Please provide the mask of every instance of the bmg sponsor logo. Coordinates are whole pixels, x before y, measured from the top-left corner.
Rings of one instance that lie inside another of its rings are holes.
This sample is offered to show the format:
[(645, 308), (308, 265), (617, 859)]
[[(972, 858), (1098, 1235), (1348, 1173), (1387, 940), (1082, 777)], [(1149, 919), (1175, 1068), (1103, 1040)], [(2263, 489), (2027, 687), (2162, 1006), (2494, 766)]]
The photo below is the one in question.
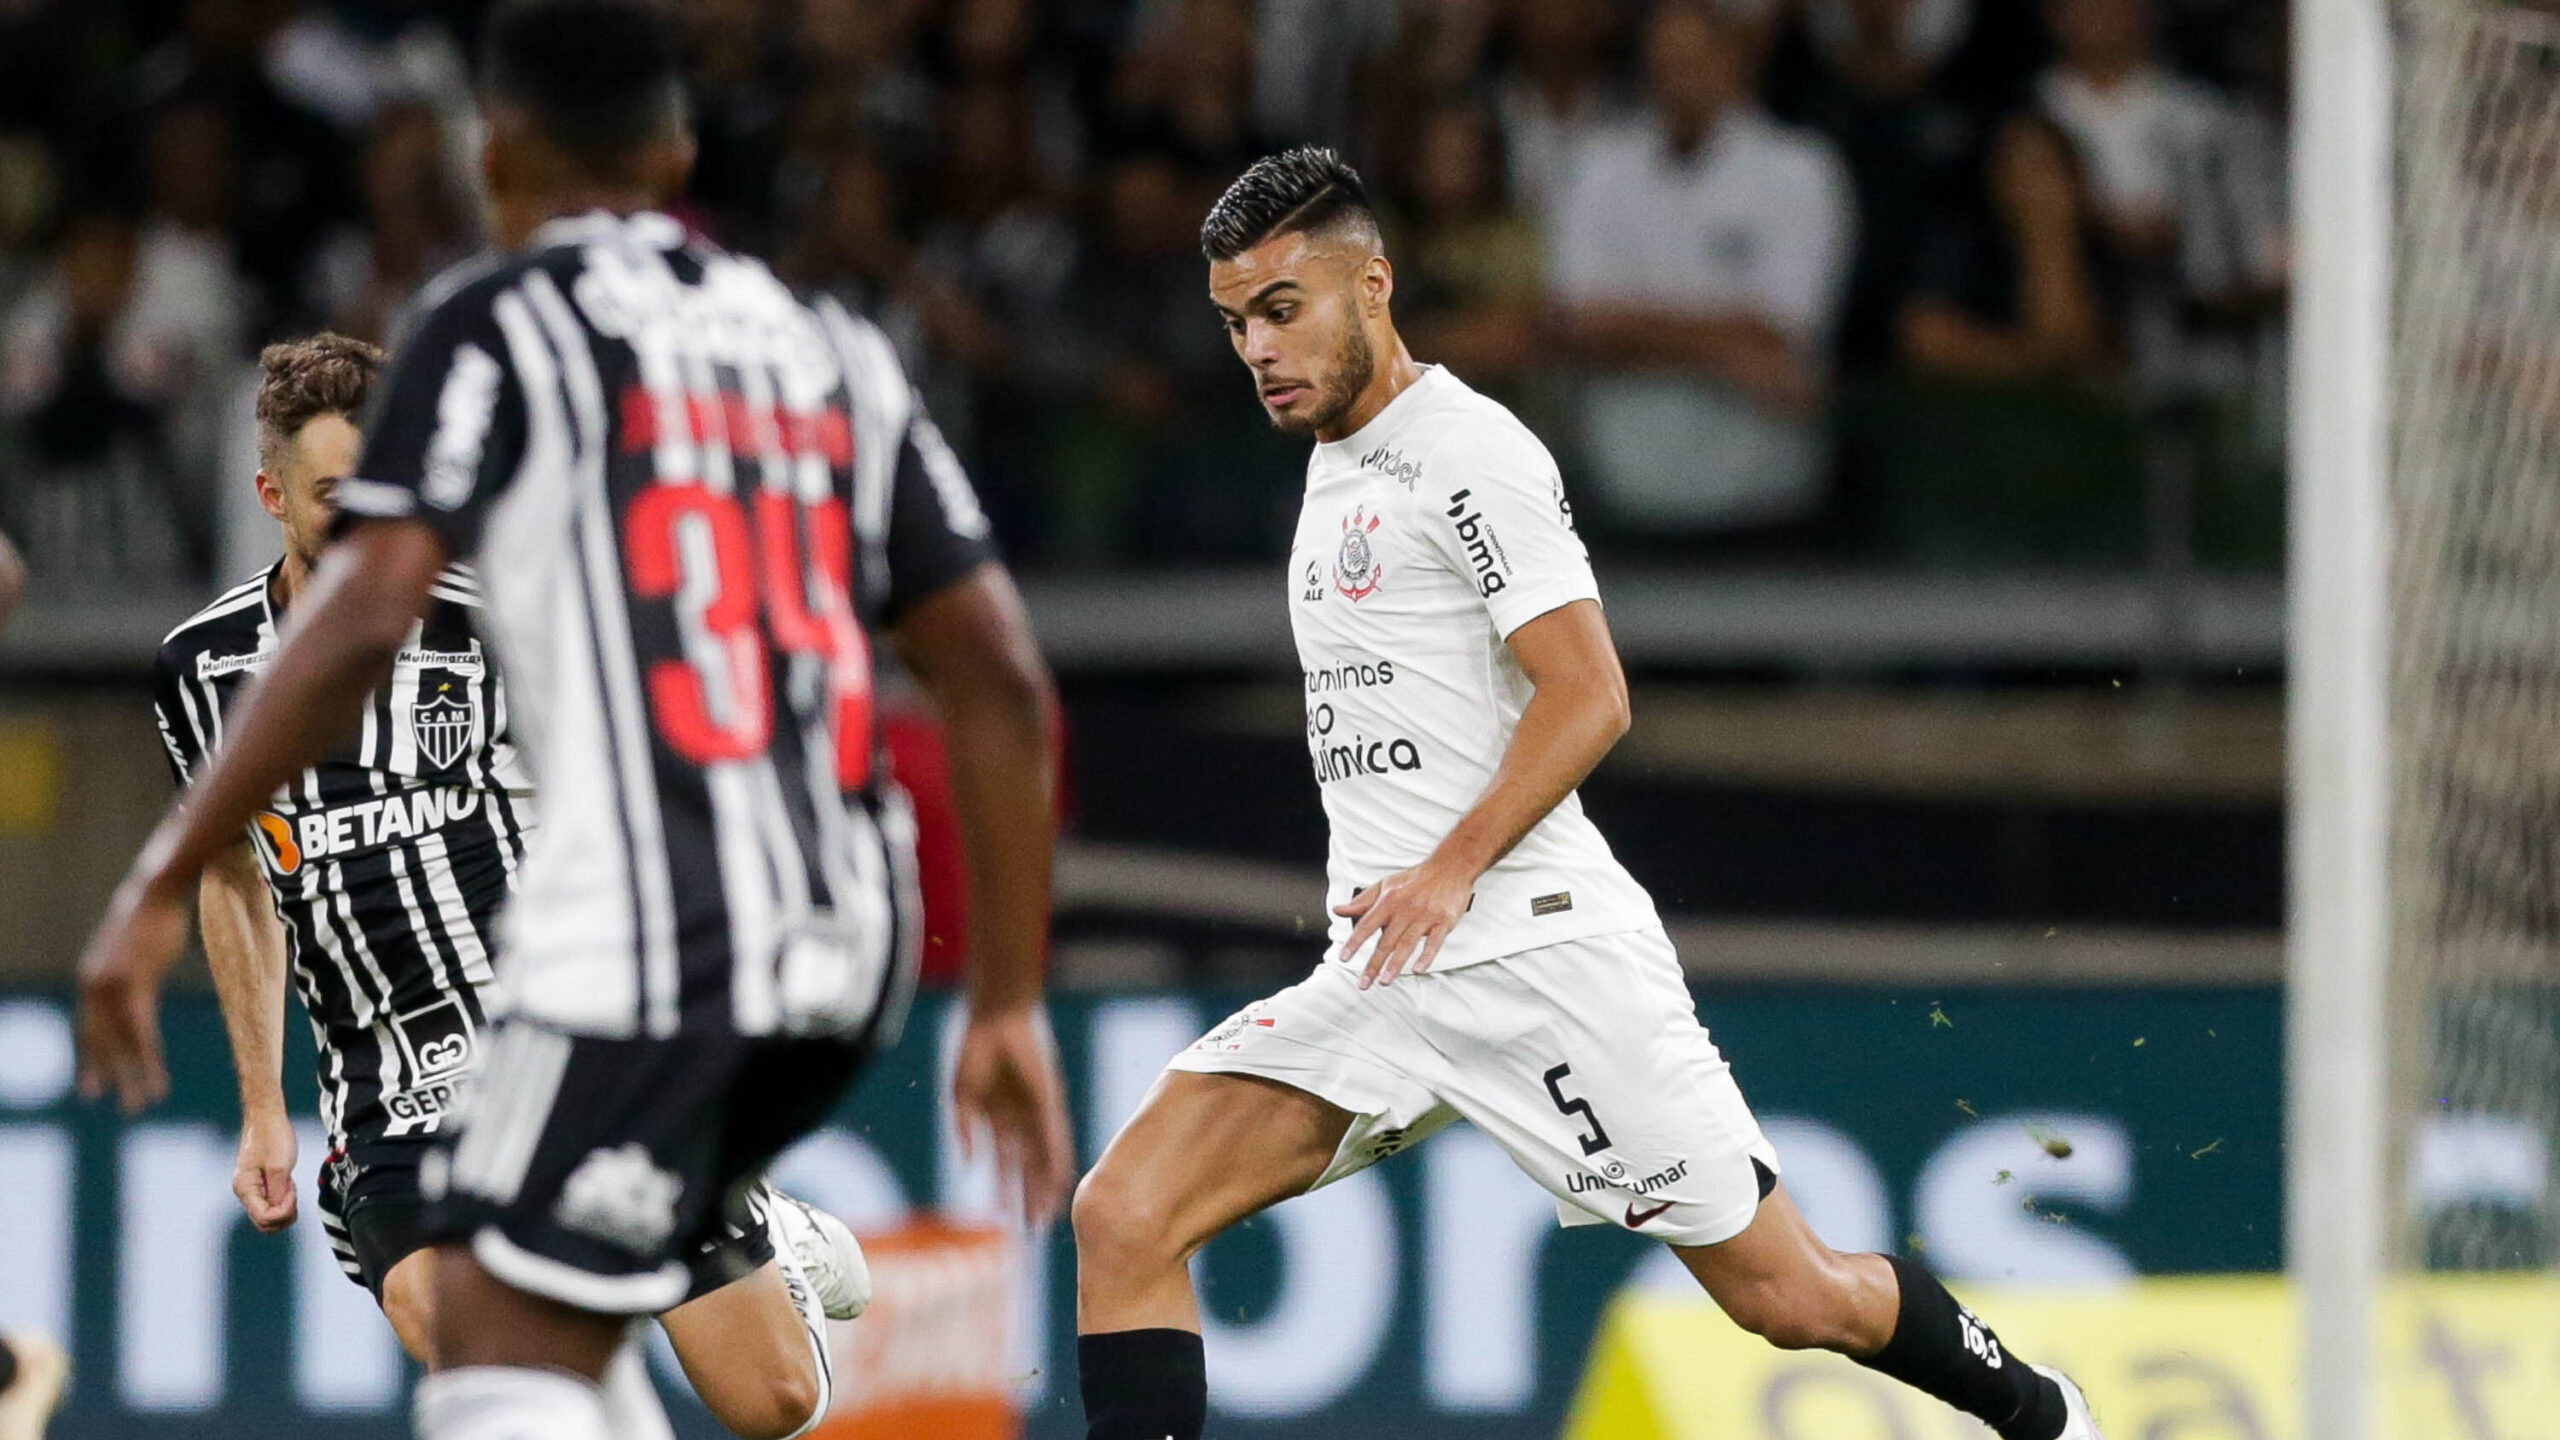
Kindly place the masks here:
[(1505, 589), (1512, 568), (1494, 530), (1478, 509), (1470, 507), (1471, 489), (1461, 489), (1451, 495), (1446, 513), (1454, 522), (1454, 531), (1470, 562), (1481, 597), (1489, 598)]

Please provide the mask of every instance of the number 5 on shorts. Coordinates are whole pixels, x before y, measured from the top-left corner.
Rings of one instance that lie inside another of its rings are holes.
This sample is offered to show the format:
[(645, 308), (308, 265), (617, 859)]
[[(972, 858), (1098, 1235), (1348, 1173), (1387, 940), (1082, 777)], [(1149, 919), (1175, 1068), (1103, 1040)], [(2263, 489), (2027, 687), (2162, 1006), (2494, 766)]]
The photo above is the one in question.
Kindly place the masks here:
[(1590, 1134), (1578, 1137), (1583, 1152), (1587, 1157), (1611, 1148), (1612, 1142), (1586, 1099), (1567, 1096), (1560, 1082), (1572, 1073), (1568, 1064), (1558, 1064), (1544, 1074), (1545, 1085), (1559, 1112), (1569, 1117), (1577, 1117), (1589, 1127)]

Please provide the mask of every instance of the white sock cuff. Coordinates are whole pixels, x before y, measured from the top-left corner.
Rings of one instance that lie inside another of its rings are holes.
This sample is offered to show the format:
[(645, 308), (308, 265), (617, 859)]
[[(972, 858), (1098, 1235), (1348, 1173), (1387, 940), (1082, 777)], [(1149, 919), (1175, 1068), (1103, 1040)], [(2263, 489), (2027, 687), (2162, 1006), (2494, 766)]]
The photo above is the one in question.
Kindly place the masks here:
[(474, 1366), (439, 1371), (420, 1380), (412, 1406), (419, 1440), (611, 1440), (600, 1390), (582, 1377), (556, 1370), (526, 1367)]

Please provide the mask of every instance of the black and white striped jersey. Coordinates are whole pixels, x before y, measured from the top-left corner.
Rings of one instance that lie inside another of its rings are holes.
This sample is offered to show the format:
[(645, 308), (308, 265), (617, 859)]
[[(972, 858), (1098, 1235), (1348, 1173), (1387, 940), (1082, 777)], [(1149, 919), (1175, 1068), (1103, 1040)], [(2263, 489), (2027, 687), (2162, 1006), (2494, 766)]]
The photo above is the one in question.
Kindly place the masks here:
[[(360, 726), (255, 816), (249, 832), (289, 939), (291, 968), (318, 1044), (322, 1115), (334, 1146), (344, 1151), (433, 1135), (452, 1108), (458, 1082), (478, 1054), (498, 923), (531, 829), (526, 782), (510, 739), (506, 693), (476, 630), (481, 598), (471, 572), (457, 565), (437, 579), (431, 606), (399, 653), (389, 682), (369, 697)], [(279, 622), (273, 567), (229, 591), (171, 633), (156, 656), (154, 676), (156, 718), (181, 785), (189, 782), (222, 740), (237, 697), (276, 652)]]
[(365, 457), (335, 494), (344, 523), (415, 517), (477, 563), (520, 741), (542, 795), (543, 826), (528, 852), (501, 967), (512, 1012), (569, 1033), (610, 1037), (695, 1033), (848, 1035), (896, 1019), (912, 986), (915, 934), (911, 811), (879, 763), (872, 713), (872, 634), (992, 558), (986, 518), (879, 331), (830, 300), (804, 304), (759, 263), (694, 242), (668, 217), (595, 214), (546, 226), (523, 254), (473, 265), (432, 286), (364, 421)]

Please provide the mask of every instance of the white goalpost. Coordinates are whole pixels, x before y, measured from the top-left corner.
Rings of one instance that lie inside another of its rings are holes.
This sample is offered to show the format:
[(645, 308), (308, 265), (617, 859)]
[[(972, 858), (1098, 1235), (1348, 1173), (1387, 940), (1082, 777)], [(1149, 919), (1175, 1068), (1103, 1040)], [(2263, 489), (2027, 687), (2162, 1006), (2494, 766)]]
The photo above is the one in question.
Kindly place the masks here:
[(2398, 1272), (2545, 1272), (2560, 1266), (2560, 13), (2478, 0), (2298, 0), (2296, 41), (2294, 358), (2291, 395), (2287, 1260), (2301, 1308), (2308, 1440), (2386, 1440), (2375, 1317)]
[(2289, 414), (2287, 1183), (2287, 1261), (2302, 1319), (2304, 1413), (2308, 1440), (2376, 1440), (2373, 1321), (2385, 1254), (2387, 1008), (2391, 915), (2387, 876), (2390, 839), (2388, 377), (2392, 232), (2390, 35), (2385, 0), (2297, 0), (2294, 43), (2293, 206), (2294, 257)]

